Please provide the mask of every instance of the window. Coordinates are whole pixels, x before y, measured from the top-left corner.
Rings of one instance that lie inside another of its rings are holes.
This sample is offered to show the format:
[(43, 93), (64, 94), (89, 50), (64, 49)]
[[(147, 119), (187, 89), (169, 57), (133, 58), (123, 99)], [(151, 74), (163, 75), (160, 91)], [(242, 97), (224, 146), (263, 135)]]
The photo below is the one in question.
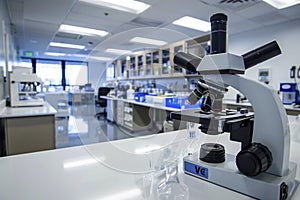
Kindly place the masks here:
[(114, 72), (115, 68), (115, 62), (112, 63), (107, 67), (106, 72), (106, 78), (107, 80), (111, 80), (115, 78), (115, 70)]
[(25, 67), (30, 67), (31, 69), (32, 65), (32, 62), (30, 58), (23, 58), (22, 57), (21, 62), (18, 63), (18, 66)]
[[(36, 74), (42, 79), (43, 85), (43, 92), (52, 91), (59, 91), (64, 90), (73, 89), (73, 86), (79, 86), (84, 85), (88, 83), (88, 62), (72, 61), (66, 61), (46, 59), (34, 59), (36, 62)], [(27, 58), (23, 58), (19, 64), (21, 66), (30, 67), (34, 66), (32, 65), (33, 59)], [(65, 73), (63, 73), (63, 64), (65, 61)], [(62, 80), (66, 80), (65, 82)]]
[(62, 86), (62, 82), (61, 84), (62, 78), (61, 63), (60, 61), (44, 60), (37, 60), (36, 67), (36, 73), (42, 80), (44, 88), (43, 91), (54, 91), (61, 90)]
[(73, 62), (67, 61), (66, 64), (65, 73), (66, 81), (66, 85), (70, 86), (74, 86), (83, 85), (88, 83), (88, 70), (87, 63), (81, 62)]

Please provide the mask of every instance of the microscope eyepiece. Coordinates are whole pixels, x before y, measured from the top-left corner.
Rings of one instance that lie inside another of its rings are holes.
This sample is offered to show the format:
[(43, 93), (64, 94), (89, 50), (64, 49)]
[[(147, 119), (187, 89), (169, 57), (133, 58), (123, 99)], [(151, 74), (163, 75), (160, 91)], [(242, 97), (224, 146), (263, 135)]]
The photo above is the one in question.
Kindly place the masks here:
[(202, 59), (194, 55), (185, 53), (184, 52), (180, 52), (175, 55), (173, 60), (175, 64), (176, 64), (182, 67), (191, 72), (197, 72), (196, 70)]
[(281, 54), (281, 50), (277, 42), (276, 41), (272, 41), (272, 42), (266, 44), (242, 55), (242, 56), (244, 60), (244, 64), (246, 69), (250, 68), (255, 65), (265, 61), (276, 56)]
[(213, 54), (225, 53), (227, 50), (227, 26), (227, 17), (225, 14), (221, 13), (218, 13), (210, 17), (211, 27), (211, 35), (210, 33), (211, 46), (210, 53)]

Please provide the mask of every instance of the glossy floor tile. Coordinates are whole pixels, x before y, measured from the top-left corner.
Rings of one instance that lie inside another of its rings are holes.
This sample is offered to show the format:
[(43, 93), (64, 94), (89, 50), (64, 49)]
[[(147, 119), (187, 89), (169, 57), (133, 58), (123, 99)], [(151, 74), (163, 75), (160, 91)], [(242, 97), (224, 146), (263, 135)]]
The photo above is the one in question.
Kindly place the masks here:
[(56, 118), (56, 148), (62, 148), (96, 143), (122, 139), (150, 134), (152, 132), (146, 132), (132, 133), (125, 129), (113, 123), (106, 120), (105, 116), (102, 116), (98, 119), (95, 115), (94, 105), (88, 106), (71, 106), (69, 114), (70, 114), (68, 118)]

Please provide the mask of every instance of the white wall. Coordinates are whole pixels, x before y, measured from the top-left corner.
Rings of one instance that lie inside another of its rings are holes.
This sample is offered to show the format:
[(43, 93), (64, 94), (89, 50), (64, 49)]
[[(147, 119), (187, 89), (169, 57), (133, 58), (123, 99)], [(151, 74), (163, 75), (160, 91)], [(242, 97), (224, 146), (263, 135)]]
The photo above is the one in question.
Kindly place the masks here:
[[(6, 73), (6, 67), (10, 70), (13, 64), (13, 63), (16, 59), (16, 49), (15, 47), (13, 35), (11, 33), (11, 24), (8, 13), (7, 8), (6, 0), (0, 0), (0, 67), (3, 67), (3, 71), (5, 75)], [(7, 67), (6, 65), (5, 60), (5, 54), (4, 50), (5, 48), (4, 37), (4, 33), (8, 34), (7, 35), (8, 41), (8, 60)], [(0, 99), (4, 98), (3, 97), (3, 93), (6, 97), (7, 93), (8, 92), (4, 92), (8, 90), (7, 85), (4, 88), (1, 82), (0, 84)]]
[(6, 27), (7, 26), (9, 25), (9, 20), (6, 7), (6, 3), (5, 0), (0, 0), (0, 38), (0, 66), (4, 66), (5, 65), (4, 60), (4, 37), (3, 39), (4, 30), (3, 30), (4, 28), (2, 24), (4, 22)]
[(106, 78), (105, 70), (106, 68), (106, 63), (101, 62), (97, 61), (89, 61), (88, 64), (89, 65), (88, 70), (88, 79), (89, 83), (91, 83), (93, 88), (97, 91), (98, 87), (105, 82)]
[[(228, 50), (230, 52), (239, 55), (241, 55), (266, 43), (276, 40), (281, 48), (282, 54), (247, 70), (245, 75), (251, 79), (258, 80), (258, 68), (270, 67), (271, 75), (270, 86), (272, 86), (275, 90), (279, 90), (279, 86), (281, 82), (294, 82), (289, 77), (289, 71), (292, 65), (296, 65), (298, 69), (300, 65), (300, 20), (296, 20), (286, 23), (284, 23), (271, 26), (230, 36), (229, 35)], [(225, 96), (226, 99), (235, 99), (235, 93), (231, 91), (228, 95)]]
[(14, 36), (12, 35), (11, 28), (11, 24), (7, 8), (6, 0), (0, 0), (0, 38), (1, 36), (0, 43), (0, 66), (4, 66), (5, 65), (4, 50), (4, 33), (7, 33), (8, 41), (9, 50), (8, 48), (9, 55), (9, 70), (11, 70), (11, 67), (16, 60), (16, 50), (14, 40)]

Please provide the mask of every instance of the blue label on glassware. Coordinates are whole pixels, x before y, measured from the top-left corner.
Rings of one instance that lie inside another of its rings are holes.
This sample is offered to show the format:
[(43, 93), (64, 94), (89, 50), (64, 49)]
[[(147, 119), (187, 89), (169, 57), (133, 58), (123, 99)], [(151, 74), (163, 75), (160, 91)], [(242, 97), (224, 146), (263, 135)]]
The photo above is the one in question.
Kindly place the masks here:
[(203, 167), (195, 164), (184, 161), (184, 170), (187, 172), (194, 174), (194, 175), (202, 177), (208, 179), (208, 168)]

